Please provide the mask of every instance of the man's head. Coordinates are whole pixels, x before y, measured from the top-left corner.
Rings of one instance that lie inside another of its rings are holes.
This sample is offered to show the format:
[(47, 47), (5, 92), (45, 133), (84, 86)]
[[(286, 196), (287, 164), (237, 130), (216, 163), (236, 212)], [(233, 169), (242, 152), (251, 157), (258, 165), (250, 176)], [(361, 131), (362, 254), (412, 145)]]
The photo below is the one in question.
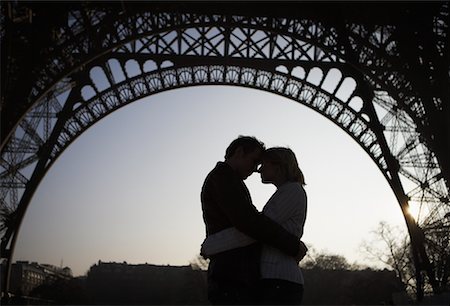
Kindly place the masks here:
[(261, 161), (261, 155), (265, 149), (265, 145), (260, 141), (254, 137), (248, 136), (240, 136), (231, 143), (226, 150), (225, 158), (225, 162), (229, 164), (240, 176), (244, 180), (254, 172)]

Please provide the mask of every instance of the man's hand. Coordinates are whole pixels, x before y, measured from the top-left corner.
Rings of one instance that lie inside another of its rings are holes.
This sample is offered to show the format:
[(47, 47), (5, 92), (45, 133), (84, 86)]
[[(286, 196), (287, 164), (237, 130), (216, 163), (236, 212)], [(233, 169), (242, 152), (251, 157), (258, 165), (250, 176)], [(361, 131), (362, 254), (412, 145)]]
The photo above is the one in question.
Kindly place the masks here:
[(308, 250), (308, 249), (305, 244), (301, 241), (300, 242), (300, 246), (299, 251), (296, 257), (295, 258), (298, 264), (306, 255)]

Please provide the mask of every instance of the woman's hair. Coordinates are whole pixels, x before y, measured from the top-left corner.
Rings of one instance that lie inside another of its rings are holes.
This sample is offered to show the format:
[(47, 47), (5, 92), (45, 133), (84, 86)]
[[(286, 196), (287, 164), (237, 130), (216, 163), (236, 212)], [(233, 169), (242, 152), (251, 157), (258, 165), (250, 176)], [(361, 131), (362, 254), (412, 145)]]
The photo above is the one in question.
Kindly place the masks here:
[(226, 150), (225, 159), (229, 159), (236, 151), (239, 147), (242, 147), (245, 154), (251, 153), (252, 152), (257, 149), (259, 149), (262, 151), (266, 150), (265, 149), (265, 144), (260, 141), (254, 137), (252, 136), (244, 136), (240, 135), (237, 139), (233, 140)]
[(264, 151), (262, 158), (263, 160), (280, 165), (281, 168), (284, 172), (288, 181), (294, 182), (298, 182), (302, 185), (306, 185), (303, 173), (300, 169), (298, 164), (297, 159), (294, 153), (291, 149), (282, 147), (273, 147)]

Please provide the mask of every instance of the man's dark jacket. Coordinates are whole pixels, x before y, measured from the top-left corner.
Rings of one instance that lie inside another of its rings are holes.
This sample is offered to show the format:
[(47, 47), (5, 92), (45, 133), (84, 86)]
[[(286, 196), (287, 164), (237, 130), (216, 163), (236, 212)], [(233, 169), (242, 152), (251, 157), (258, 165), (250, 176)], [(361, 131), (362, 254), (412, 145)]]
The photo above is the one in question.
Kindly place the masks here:
[[(206, 227), (206, 235), (208, 236), (230, 227), (235, 227), (242, 232), (262, 243), (274, 246), (289, 255), (296, 256), (299, 250), (299, 239), (288, 232), (281, 226), (259, 212), (252, 203), (248, 189), (238, 174), (226, 162), (218, 162), (216, 166), (206, 177), (201, 194), (203, 217)], [(260, 252), (259, 243), (220, 253), (211, 258), (208, 274), (209, 279), (220, 281), (232, 281), (244, 284), (255, 281), (259, 276), (259, 260)]]

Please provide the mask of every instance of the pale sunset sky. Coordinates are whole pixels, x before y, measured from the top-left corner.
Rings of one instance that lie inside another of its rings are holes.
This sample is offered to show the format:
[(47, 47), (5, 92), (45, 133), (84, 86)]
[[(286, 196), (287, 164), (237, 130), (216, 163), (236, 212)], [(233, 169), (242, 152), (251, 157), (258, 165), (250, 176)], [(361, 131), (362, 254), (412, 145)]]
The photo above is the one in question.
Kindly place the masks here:
[[(223, 158), (227, 144), (240, 135), (255, 136), (269, 146), (288, 146), (295, 152), (306, 179), (308, 199), (308, 215), (302, 240), (317, 250), (345, 256), (352, 263), (370, 264), (359, 250), (362, 241), (367, 240), (380, 221), (385, 221), (406, 231), (404, 219), (394, 195), (379, 169), (359, 145), (348, 135), (329, 120), (312, 110), (291, 100), (258, 90), (228, 86), (200, 86), (173, 90), (151, 96), (133, 103), (104, 118), (79, 137), (59, 158), (42, 181), (30, 204), (20, 231), (13, 260), (26, 260), (70, 267), (75, 275), (84, 275), (92, 264), (102, 261), (180, 265), (187, 265), (199, 252), (205, 233), (200, 201), (200, 192), (205, 176)], [(246, 182), (256, 206), (260, 211), (275, 189), (274, 185), (262, 185), (258, 174), (253, 174)]]

